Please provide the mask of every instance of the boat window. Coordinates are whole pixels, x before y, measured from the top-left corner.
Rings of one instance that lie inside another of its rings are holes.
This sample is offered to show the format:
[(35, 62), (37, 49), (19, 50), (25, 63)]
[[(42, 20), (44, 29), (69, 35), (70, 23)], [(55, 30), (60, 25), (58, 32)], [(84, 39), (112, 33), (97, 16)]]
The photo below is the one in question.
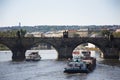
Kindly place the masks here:
[(74, 65), (72, 64), (67, 64), (71, 67)]

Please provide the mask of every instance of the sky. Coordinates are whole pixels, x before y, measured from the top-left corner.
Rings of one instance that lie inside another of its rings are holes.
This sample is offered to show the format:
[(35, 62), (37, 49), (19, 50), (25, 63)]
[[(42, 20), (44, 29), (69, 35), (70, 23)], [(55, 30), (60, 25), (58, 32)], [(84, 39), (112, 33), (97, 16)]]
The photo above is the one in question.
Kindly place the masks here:
[(0, 27), (11, 26), (17, 26), (19, 23), (20, 22), (22, 26), (27, 26), (44, 25), (120, 25), (120, 0), (0, 0)]

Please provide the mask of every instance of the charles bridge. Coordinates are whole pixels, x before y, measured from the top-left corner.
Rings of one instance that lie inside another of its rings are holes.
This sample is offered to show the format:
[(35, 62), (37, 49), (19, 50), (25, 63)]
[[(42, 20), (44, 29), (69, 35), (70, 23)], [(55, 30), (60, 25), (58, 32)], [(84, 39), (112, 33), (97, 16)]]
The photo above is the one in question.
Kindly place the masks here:
[[(65, 59), (72, 58), (72, 53), (75, 48), (81, 44), (86, 43), (91, 43), (98, 47), (102, 52), (103, 53), (103, 57), (106, 59), (119, 59), (120, 47), (120, 38), (115, 38), (99, 37), (78, 37), (68, 38), (48, 37), (21, 37), (23, 38), (19, 37), (0, 37), (0, 44), (2, 44), (8, 47), (12, 52), (12, 60), (14, 61), (18, 61), (25, 60), (25, 52), (31, 48), (35, 45), (37, 44), (44, 43), (52, 45), (56, 50), (58, 53), (58, 59)], [(1, 53), (0, 55), (2, 55)]]

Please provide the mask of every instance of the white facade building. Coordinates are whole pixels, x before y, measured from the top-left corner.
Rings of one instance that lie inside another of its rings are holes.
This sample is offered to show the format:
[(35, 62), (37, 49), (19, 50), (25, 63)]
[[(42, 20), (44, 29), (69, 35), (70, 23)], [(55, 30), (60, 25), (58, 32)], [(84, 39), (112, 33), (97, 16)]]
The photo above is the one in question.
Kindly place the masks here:
[(43, 37), (44, 36), (43, 33), (39, 32), (31, 32), (33, 33), (28, 33), (24, 36), (27, 37)]
[(65, 31), (54, 31), (52, 32), (48, 32), (43, 35), (46, 37), (63, 37), (63, 32)]
[(120, 32), (120, 29), (118, 29), (114, 32)]

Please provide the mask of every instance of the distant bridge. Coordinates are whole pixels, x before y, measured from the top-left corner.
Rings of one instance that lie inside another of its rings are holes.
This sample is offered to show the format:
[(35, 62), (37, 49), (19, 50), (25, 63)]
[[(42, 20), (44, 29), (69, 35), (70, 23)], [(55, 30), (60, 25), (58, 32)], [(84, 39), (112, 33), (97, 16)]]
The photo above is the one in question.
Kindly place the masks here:
[[(44, 43), (52, 45), (56, 50), (58, 53), (58, 59), (65, 59), (72, 58), (72, 53), (75, 48), (81, 44), (86, 43), (91, 43), (98, 47), (103, 53), (103, 57), (106, 59), (119, 59), (120, 47), (120, 38), (108, 39), (110, 38), (100, 37), (78, 37), (68, 38), (64, 38), (52, 37), (54, 38), (48, 37), (43, 37), (45, 38), (39, 37), (40, 38), (36, 37), (25, 37), (21, 38), (17, 37), (0, 37), (0, 44), (2, 44), (6, 46), (11, 50), (13, 55), (12, 56), (12, 60), (14, 61), (25, 60), (25, 52), (29, 49), (33, 47), (33, 46), (37, 44)], [(1, 53), (0, 55), (2, 55)]]

